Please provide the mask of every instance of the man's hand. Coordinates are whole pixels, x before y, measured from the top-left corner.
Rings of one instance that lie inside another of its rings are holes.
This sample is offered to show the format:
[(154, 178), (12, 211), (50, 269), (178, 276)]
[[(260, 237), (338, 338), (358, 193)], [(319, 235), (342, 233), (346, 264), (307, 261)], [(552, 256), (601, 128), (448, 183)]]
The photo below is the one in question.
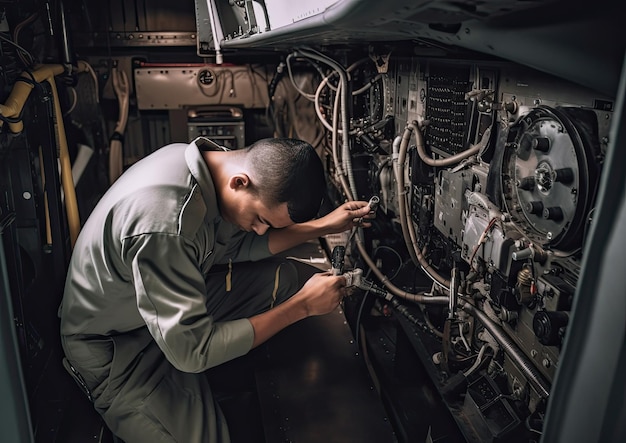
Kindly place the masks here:
[(371, 209), (366, 201), (351, 201), (343, 204), (325, 216), (318, 220), (324, 226), (328, 233), (338, 233), (346, 231), (356, 226), (367, 227), (371, 225), (367, 220), (374, 217), (374, 214), (370, 214)]
[(268, 246), (271, 253), (276, 254), (314, 238), (321, 237), (325, 235), (338, 233), (347, 231), (355, 227), (369, 227), (370, 223), (366, 221), (374, 216), (366, 201), (351, 201), (343, 204), (325, 216), (308, 222), (293, 225), (279, 229), (269, 229), (269, 235)]
[(324, 273), (318, 273), (312, 276), (305, 284), (293, 297), (297, 300), (304, 302), (307, 316), (323, 315), (332, 312), (339, 304), (347, 292), (346, 285), (346, 279), (342, 276), (334, 276), (329, 272)]
[(326, 314), (332, 312), (338, 305), (347, 292), (345, 276), (334, 276), (329, 273), (319, 273), (311, 277), (299, 291), (289, 299), (270, 310), (252, 317), (249, 319), (254, 331), (253, 347), (257, 346), (288, 326), (307, 317)]

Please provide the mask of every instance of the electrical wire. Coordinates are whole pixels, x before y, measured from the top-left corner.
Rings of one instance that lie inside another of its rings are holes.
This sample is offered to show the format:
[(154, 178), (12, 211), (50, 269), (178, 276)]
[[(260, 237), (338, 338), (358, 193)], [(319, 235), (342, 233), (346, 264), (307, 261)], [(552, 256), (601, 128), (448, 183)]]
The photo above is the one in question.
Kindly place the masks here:
[(81, 62), (84, 63), (85, 67), (89, 73), (94, 83), (95, 91), (95, 97), (96, 103), (99, 103), (99, 83), (97, 75), (93, 68), (88, 62), (84, 61)]
[(78, 96), (76, 90), (72, 87), (68, 87), (69, 92), (72, 97), (72, 103), (69, 108), (64, 114), (64, 116), (66, 116), (70, 114), (75, 108), (78, 102)]
[(495, 225), (498, 219), (492, 218), (480, 236), (477, 243), (474, 248), (469, 260), (470, 266), (472, 270), (476, 270), (476, 267), (474, 265), (474, 260), (478, 250), (485, 243), (486, 237)]
[(123, 140), (124, 134), (128, 120), (129, 104), (130, 94), (128, 77), (125, 71), (119, 70), (114, 66), (111, 72), (114, 90), (118, 100), (118, 118), (113, 135), (110, 140), (109, 159), (109, 178), (110, 184), (113, 184), (123, 172), (123, 162), (124, 158), (123, 151)]
[(390, 277), (389, 276), (389, 280), (393, 280), (399, 273), (402, 267), (403, 263), (403, 261), (401, 255), (393, 248), (389, 246), (383, 245), (379, 245), (381, 246), (376, 247), (372, 253), (372, 256), (375, 257), (380, 250), (388, 250), (392, 252), (397, 258), (399, 262), (399, 264), (398, 268), (394, 274)]
[[(291, 64), (291, 58), (299, 58), (296, 53), (290, 53), (286, 58), (286, 65), (289, 78), (293, 86), (299, 94), (306, 98), (307, 100), (311, 101), (315, 101), (315, 94), (308, 93), (302, 90), (299, 86), (295, 80), (292, 69)], [(323, 73), (322, 76), (323, 78)]]
[(345, 133), (342, 137), (342, 159), (345, 166), (345, 171), (351, 191), (351, 195), (356, 196), (358, 195), (351, 165), (350, 144), (349, 136), (345, 135), (349, 132), (350, 125), (349, 124), (350, 118), (348, 108), (348, 100), (350, 96), (349, 87), (348, 74), (344, 68), (336, 61), (313, 49), (305, 47), (297, 50), (297, 53), (330, 66), (339, 76), (339, 81), (338, 85), (341, 85), (341, 90), (338, 89), (337, 95), (341, 97), (341, 128)]
[[(18, 50), (18, 55), (22, 61), (26, 66), (30, 66), (34, 63), (34, 59), (32, 55), (24, 48), (15, 42), (0, 33), (0, 40), (4, 41), (14, 47)], [(28, 57), (28, 60), (24, 60), (22, 57), (22, 54)]]
[[(31, 23), (38, 17), (39, 13), (40, 12), (36, 11), (21, 22), (16, 25), (13, 32), (13, 40), (15, 44), (19, 44), (19, 35), (22, 29), (27, 25)], [(28, 55), (29, 60), (24, 60), (24, 55), (20, 52), (18, 52), (18, 56), (25, 66), (30, 66), (34, 63), (34, 59), (31, 54), (27, 52), (26, 55)]]
[[(371, 292), (368, 290), (364, 292), (359, 308), (355, 324), (355, 343), (358, 351), (360, 351), (360, 327), (363, 311), (367, 297)], [(365, 276), (366, 279), (369, 275), (370, 271), (368, 271)]]

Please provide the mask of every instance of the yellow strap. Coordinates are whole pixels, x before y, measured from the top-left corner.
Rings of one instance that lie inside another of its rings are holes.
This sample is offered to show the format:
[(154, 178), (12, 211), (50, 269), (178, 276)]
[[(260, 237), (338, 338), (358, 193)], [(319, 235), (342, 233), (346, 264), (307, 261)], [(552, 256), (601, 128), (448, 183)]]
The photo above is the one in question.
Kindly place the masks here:
[(226, 288), (226, 292), (230, 292), (232, 288), (232, 259), (229, 259), (228, 268), (228, 272), (226, 276), (226, 280), (225, 284)]
[(279, 283), (280, 269), (282, 265), (282, 264), (277, 267), (275, 275), (275, 279), (274, 288), (272, 294), (272, 301), (270, 307), (271, 308), (273, 308), (276, 300), (278, 288), (279, 288)]

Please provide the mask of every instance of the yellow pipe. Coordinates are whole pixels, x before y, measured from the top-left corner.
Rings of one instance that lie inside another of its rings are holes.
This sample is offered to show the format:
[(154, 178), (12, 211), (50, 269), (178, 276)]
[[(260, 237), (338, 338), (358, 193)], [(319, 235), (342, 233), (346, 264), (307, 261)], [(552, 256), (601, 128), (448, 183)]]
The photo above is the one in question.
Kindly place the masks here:
[(80, 220), (75, 189), (73, 180), (71, 163), (69, 153), (60, 104), (55, 82), (53, 77), (49, 77), (45, 79), (49, 84), (53, 94), (54, 106), (54, 110), (56, 121), (59, 148), (59, 158), (61, 166), (61, 180), (64, 193), (64, 198), (70, 236), (71, 248), (73, 248), (80, 230)]
[[(61, 181), (64, 193), (64, 199), (70, 236), (71, 247), (74, 247), (80, 228), (80, 219), (71, 168), (71, 164), (62, 114), (54, 77), (65, 72), (65, 67), (59, 64), (39, 65), (32, 73), (22, 72), (21, 77), (40, 83), (49, 82), (53, 97), (59, 159), (61, 167)], [(34, 86), (24, 81), (17, 81), (5, 103), (0, 105), (0, 112), (4, 117), (13, 118), (19, 117), (28, 97)], [(23, 121), (8, 123), (11, 132), (18, 133), (23, 130)], [(85, 62), (78, 62), (78, 72), (87, 72), (87, 66)]]
[[(13, 118), (19, 117), (21, 113), (25, 103), (34, 87), (32, 84), (22, 81), (16, 81), (11, 92), (4, 105), (0, 104), (0, 112), (4, 117)], [(59, 64), (52, 65), (40, 65), (32, 73), (22, 72), (21, 77), (39, 83), (45, 81), (50, 77), (52, 78), (57, 75), (62, 74), (65, 70), (64, 66)], [(23, 129), (23, 123), (21, 120), (15, 123), (9, 123), (9, 128), (12, 133), (20, 133)]]

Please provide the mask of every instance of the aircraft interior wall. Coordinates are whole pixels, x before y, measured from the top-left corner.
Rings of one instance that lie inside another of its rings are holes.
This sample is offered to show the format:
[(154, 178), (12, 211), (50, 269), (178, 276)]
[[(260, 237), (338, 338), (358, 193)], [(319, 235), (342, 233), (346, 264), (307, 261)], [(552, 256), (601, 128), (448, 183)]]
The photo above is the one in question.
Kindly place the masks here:
[[(370, 228), (319, 239), (326, 260), (354, 280), (352, 295), (343, 301), (342, 314), (398, 442), (538, 442), (550, 434), (550, 401), (561, 376), (567, 341), (577, 305), (592, 295), (579, 292), (597, 225), (600, 198), (614, 191), (615, 206), (624, 204), (623, 183), (607, 184), (607, 161), (624, 150), (615, 144), (623, 134), (623, 38), (607, 41), (603, 37), (619, 35), (610, 2), (599, 2), (605, 13), (590, 12), (587, 22), (577, 4), (568, 11), (560, 1), (547, 2), (545, 14), (537, 2), (378, 2), (328, 1), (292, 12), (281, 1), (147, 0), (93, 2), (74, 0), (0, 0), (0, 218), (3, 298), (7, 306), (1, 322), (12, 325), (14, 337), (3, 333), (3, 374), (22, 374), (1, 382), (11, 408), (19, 417), (6, 423), (17, 441), (60, 442), (83, 431), (68, 414), (69, 391), (76, 389), (60, 366), (57, 308), (75, 235), (104, 191), (130, 165), (166, 144), (207, 137), (234, 150), (266, 137), (292, 137), (307, 140), (324, 160), (329, 195), (322, 212), (349, 200), (376, 200), (378, 210)], [(593, 430), (600, 441), (620, 441), (622, 409), (611, 403)], [(615, 323), (617, 338), (625, 324)]]

